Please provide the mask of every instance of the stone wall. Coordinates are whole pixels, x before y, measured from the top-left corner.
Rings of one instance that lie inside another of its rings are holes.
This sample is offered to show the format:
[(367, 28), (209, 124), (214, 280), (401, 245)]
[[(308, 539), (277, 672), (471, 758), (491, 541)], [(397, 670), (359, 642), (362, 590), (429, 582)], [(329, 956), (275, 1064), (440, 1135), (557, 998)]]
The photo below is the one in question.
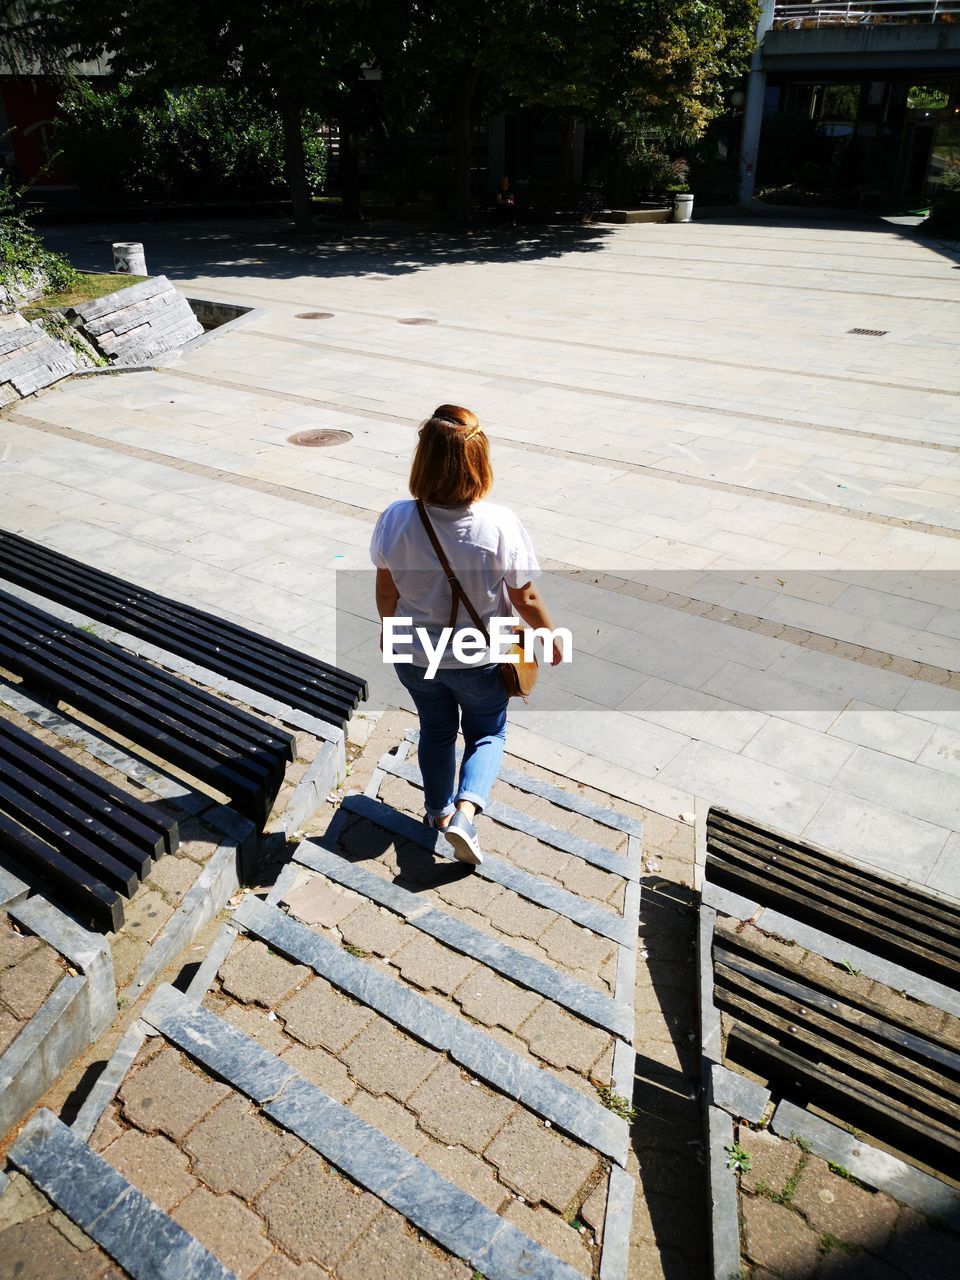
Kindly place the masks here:
[(71, 347), (49, 335), (39, 322), (13, 324), (14, 317), (5, 317), (6, 323), (0, 335), (0, 404), (5, 404), (31, 394), (76, 371), (81, 366)]
[(180, 346), (204, 332), (186, 299), (165, 276), (157, 276), (66, 311), (67, 318), (99, 353), (113, 365), (135, 365)]

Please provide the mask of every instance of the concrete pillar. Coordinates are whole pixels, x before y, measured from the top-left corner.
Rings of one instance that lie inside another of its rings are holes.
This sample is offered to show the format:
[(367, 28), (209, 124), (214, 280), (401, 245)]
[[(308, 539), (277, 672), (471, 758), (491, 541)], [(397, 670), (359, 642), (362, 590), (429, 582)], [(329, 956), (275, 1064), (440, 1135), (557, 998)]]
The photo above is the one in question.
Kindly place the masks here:
[(766, 76), (762, 61), (762, 42), (773, 21), (775, 0), (763, 0), (756, 30), (756, 47), (753, 53), (747, 87), (739, 159), (739, 202), (746, 205), (753, 199), (756, 175), (756, 168), (766, 87)]

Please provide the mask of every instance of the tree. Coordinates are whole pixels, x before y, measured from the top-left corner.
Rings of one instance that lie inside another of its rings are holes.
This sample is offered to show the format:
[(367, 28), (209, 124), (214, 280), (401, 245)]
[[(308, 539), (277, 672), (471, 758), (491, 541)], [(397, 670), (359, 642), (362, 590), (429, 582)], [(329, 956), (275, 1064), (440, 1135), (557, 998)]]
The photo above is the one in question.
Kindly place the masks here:
[[(59, 42), (71, 55), (107, 57), (113, 74), (148, 93), (176, 87), (199, 86), (242, 89), (279, 114), (283, 131), (284, 168), (297, 229), (308, 230), (312, 222), (312, 201), (304, 165), (303, 116), (309, 107), (331, 119), (348, 114), (362, 66), (376, 58), (375, 40), (398, 30), (397, 14), (404, 13), (404, 0), (394, 4), (386, 0), (233, 0), (226, 6), (203, 0), (47, 0), (59, 17)], [(358, 205), (358, 192), (352, 191), (349, 203)], [(347, 181), (353, 180), (348, 156)]]

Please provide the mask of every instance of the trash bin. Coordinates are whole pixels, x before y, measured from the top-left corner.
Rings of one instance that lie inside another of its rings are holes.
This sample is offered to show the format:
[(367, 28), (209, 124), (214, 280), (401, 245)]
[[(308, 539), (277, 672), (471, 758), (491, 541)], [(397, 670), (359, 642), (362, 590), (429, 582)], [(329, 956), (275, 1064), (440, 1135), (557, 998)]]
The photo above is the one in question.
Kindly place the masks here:
[(673, 222), (690, 222), (692, 218), (692, 211), (694, 200), (693, 194), (684, 193), (686, 194), (676, 194), (675, 199), (673, 217)]
[(142, 243), (132, 242), (120, 242), (112, 244), (114, 264), (114, 270), (119, 273), (134, 274), (144, 276), (148, 274), (145, 261), (144, 247)]

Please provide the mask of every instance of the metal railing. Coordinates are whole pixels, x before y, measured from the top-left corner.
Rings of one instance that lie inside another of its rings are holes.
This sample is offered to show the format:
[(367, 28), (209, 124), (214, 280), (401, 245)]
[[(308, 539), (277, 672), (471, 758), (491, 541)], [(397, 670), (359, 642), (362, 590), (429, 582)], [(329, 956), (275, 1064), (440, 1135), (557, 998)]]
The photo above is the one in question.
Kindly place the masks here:
[(842, 25), (960, 23), (960, 0), (850, 0), (810, 0), (806, 3), (794, 2), (778, 3), (774, 7), (773, 27), (795, 29)]

